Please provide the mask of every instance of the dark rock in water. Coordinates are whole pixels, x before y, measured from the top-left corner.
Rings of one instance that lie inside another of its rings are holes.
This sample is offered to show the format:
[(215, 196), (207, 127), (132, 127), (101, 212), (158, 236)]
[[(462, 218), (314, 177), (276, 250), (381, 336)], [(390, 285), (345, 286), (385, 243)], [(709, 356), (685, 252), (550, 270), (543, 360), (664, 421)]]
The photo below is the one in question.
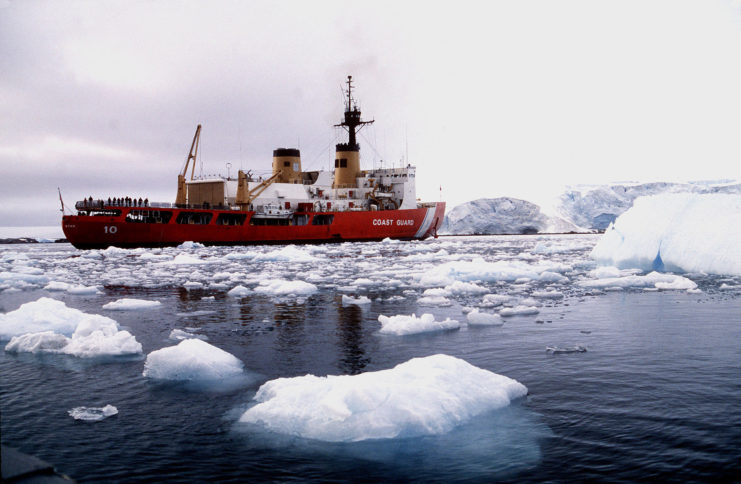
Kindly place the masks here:
[(0, 239), (0, 244), (15, 244), (34, 243), (38, 243), (38, 240), (34, 238), (20, 237), (22, 238), (4, 238)]

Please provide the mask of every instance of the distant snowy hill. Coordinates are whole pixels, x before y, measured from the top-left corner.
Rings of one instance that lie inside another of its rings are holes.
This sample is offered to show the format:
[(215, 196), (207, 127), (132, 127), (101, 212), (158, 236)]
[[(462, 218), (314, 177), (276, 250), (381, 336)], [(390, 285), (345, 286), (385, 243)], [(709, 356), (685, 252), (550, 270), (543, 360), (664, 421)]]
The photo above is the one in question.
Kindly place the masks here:
[(505, 197), (490, 199), (479, 199), (456, 206), (446, 216), (440, 234), (508, 234), (578, 232), (604, 231), (617, 217), (629, 209), (637, 197), (669, 193), (741, 193), (741, 184), (736, 181), (724, 181), (722, 182), (686, 183), (632, 183), (601, 185), (582, 185), (569, 187), (548, 210), (528, 201)]
[(447, 214), (439, 233), (448, 234), (522, 234), (548, 232), (567, 232), (579, 229), (563, 219), (546, 215), (542, 213), (539, 206), (528, 201), (512, 198), (503, 197), (492, 199), (479, 199), (456, 206)]

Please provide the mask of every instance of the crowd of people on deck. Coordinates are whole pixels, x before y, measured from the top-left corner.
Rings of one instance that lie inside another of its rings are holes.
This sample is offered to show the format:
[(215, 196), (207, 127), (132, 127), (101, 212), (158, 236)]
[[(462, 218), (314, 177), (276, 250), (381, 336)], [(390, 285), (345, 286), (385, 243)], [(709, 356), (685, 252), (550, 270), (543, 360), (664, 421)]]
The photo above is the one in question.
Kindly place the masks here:
[[(113, 198), (109, 197), (107, 200), (107, 205), (110, 206), (135, 207), (149, 207), (149, 202), (148, 198), (143, 199), (140, 197), (139, 199), (128, 197), (123, 197)], [(104, 204), (104, 200), (94, 200), (92, 196), (87, 199), (83, 199), (85, 206), (92, 207), (100, 206), (102, 208)]]

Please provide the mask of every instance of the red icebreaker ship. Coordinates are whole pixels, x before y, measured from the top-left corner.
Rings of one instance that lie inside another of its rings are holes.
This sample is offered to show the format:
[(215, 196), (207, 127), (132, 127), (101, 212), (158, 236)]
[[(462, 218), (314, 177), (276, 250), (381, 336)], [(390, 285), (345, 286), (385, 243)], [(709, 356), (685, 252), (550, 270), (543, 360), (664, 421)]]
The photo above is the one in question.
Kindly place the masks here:
[[(343, 120), (339, 125), (349, 133), (348, 143), (336, 144), (335, 171), (302, 171), (299, 149), (280, 148), (273, 151), (272, 176), (257, 180), (240, 170), (237, 179), (223, 178), (193, 179), (201, 126), (197, 128), (183, 172), (178, 175), (178, 189), (175, 203), (151, 203), (147, 200), (131, 199), (84, 200), (74, 204), (78, 215), (63, 215), (62, 226), (66, 237), (76, 248), (137, 247), (176, 246), (186, 241), (227, 245), (273, 243), (310, 243), (381, 240), (387, 238), (410, 240), (436, 236), (444, 216), (446, 202), (420, 203), (416, 200), (415, 167), (361, 170), (356, 131), (374, 121), (364, 121), (352, 97), (352, 77), (347, 76), (347, 102)], [(186, 173), (192, 161), (191, 178), (186, 181)]]

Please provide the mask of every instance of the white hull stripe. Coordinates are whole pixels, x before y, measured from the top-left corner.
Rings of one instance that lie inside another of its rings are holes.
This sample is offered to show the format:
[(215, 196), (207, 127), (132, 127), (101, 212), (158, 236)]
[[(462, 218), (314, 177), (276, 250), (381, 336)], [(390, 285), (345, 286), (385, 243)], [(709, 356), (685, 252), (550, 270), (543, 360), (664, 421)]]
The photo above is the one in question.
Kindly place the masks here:
[(428, 209), (424, 219), (419, 229), (415, 234), (415, 238), (420, 238), (424, 236), (427, 232), (429, 228), (433, 221), (436, 210), (436, 206)]

